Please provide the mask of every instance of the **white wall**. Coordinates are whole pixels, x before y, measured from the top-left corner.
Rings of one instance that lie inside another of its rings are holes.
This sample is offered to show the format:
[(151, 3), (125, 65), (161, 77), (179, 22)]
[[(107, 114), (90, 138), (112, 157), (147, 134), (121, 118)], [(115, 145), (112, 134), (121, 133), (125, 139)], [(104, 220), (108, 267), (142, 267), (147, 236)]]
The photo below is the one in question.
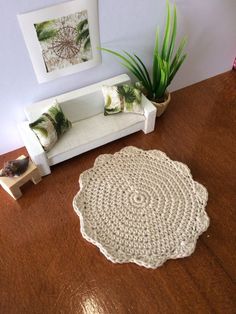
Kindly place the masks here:
[[(1, 117), (0, 140), (0, 154), (23, 146), (16, 127), (17, 122), (25, 119), (23, 110), (24, 106), (35, 101), (75, 89), (127, 71), (122, 68), (114, 57), (103, 53), (103, 63), (98, 67), (76, 74), (58, 79), (48, 83), (38, 84), (30, 60), (17, 20), (16, 15), (65, 1), (57, 0), (43, 0), (39, 1), (21, 0), (14, 0), (8, 1), (0, 0), (0, 10), (1, 14), (0, 25), (1, 32), (0, 61), (0, 111)], [(236, 52), (236, 0), (176, 0), (178, 15), (178, 39), (186, 34), (188, 38), (188, 44), (187, 49), (188, 57), (172, 83), (171, 90), (175, 90), (231, 69)], [(165, 0), (118, 0), (99, 0), (100, 30), (102, 46), (114, 49), (121, 49), (137, 53), (150, 67), (156, 25), (160, 25), (163, 30), (165, 13)]]

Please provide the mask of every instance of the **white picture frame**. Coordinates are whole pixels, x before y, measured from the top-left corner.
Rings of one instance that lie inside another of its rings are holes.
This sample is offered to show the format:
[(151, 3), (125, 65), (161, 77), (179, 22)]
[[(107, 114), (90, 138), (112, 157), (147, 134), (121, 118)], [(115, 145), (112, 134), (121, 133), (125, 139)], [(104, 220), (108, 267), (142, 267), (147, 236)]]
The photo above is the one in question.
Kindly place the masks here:
[(101, 63), (101, 51), (97, 49), (100, 45), (98, 9), (98, 0), (76, 0), (52, 6), (28, 13), (20, 14), (17, 16), (36, 76), (39, 83), (46, 82), (62, 76), (68, 75), (94, 67)]

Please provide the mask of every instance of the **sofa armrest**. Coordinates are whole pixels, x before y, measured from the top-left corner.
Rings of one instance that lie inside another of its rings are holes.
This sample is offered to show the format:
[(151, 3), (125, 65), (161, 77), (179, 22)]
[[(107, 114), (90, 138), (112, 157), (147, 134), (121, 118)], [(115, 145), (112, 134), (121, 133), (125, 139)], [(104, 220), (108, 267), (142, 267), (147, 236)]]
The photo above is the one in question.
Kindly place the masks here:
[(38, 168), (41, 175), (43, 176), (48, 174), (51, 173), (50, 167), (49, 167), (48, 163), (48, 159), (46, 153), (43, 149), (37, 137), (34, 132), (30, 129), (29, 124), (27, 121), (26, 122), (22, 122), (18, 124), (18, 128), (22, 139), (31, 159), (35, 164)]
[(144, 128), (143, 131), (145, 134), (149, 133), (153, 131), (155, 127), (156, 115), (156, 110), (155, 106), (151, 103), (151, 101), (147, 99), (143, 94), (142, 97), (142, 102), (144, 110), (145, 122)]

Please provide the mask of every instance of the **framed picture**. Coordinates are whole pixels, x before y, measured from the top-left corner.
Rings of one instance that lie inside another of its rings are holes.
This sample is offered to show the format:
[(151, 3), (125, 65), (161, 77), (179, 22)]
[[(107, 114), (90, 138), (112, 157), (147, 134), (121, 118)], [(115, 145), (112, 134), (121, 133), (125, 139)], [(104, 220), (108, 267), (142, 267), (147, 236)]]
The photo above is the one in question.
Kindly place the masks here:
[(71, 74), (91, 68), (101, 63), (101, 52), (96, 48), (100, 46), (98, 11), (98, 5), (97, 0), (75, 0), (35, 11), (18, 15), (18, 19), (21, 27), (26, 45), (28, 49), (35, 73), (37, 78), (40, 83), (52, 80), (62, 76)]

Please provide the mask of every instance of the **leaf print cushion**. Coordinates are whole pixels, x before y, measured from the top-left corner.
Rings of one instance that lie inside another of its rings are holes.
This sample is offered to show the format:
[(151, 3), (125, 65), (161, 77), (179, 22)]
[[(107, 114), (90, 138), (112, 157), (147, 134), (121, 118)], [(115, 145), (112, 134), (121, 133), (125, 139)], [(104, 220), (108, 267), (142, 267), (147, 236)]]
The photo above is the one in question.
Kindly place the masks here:
[(141, 102), (142, 95), (141, 91), (131, 85), (125, 84), (117, 86), (103, 86), (102, 89), (103, 94), (105, 102), (104, 109), (104, 115), (108, 115), (117, 113), (122, 112), (126, 112), (143, 114), (143, 108)]
[(105, 103), (104, 108), (104, 115), (108, 115), (118, 113), (122, 111), (120, 98), (118, 93), (117, 90), (117, 86), (103, 86), (102, 89), (103, 94)]
[(72, 126), (71, 122), (67, 119), (61, 109), (59, 104), (55, 100), (55, 105), (52, 106), (35, 121), (29, 124), (29, 126), (34, 132), (37, 136), (41, 144), (45, 151), (49, 151), (55, 144), (63, 133), (65, 133)]

